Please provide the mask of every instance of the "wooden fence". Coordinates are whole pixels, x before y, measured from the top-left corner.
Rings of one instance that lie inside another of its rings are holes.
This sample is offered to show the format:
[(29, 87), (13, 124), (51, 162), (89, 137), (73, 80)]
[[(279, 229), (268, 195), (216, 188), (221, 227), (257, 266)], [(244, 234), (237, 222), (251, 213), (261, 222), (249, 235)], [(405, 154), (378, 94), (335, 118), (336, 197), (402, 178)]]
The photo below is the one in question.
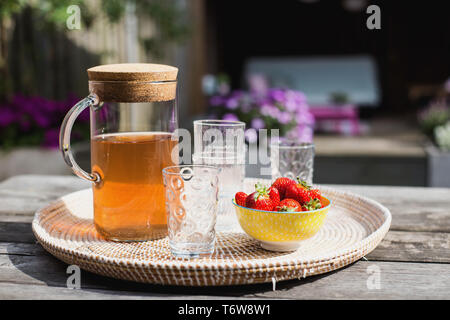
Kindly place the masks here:
[[(38, 95), (53, 99), (65, 99), (70, 93), (83, 98), (88, 92), (88, 83), (86, 69), (99, 64), (133, 62), (167, 63), (179, 67), (179, 96), (180, 118), (184, 119), (188, 116), (204, 111), (204, 102), (201, 91), (201, 78), (204, 70), (203, 61), (204, 51), (202, 18), (204, 7), (203, 0), (184, 1), (187, 10), (188, 24), (192, 31), (184, 45), (168, 45), (165, 51), (167, 54), (162, 58), (157, 59), (145, 51), (139, 39), (149, 37), (156, 31), (154, 23), (146, 16), (133, 12), (132, 7), (119, 22), (112, 25), (104, 15), (96, 16), (90, 28), (81, 25), (81, 30), (58, 30), (42, 28), (31, 10), (25, 10), (14, 18), (14, 27), (9, 40), (9, 77), (11, 81), (11, 92), (29, 95)], [(100, 5), (100, 1), (91, 0), (93, 5)]]

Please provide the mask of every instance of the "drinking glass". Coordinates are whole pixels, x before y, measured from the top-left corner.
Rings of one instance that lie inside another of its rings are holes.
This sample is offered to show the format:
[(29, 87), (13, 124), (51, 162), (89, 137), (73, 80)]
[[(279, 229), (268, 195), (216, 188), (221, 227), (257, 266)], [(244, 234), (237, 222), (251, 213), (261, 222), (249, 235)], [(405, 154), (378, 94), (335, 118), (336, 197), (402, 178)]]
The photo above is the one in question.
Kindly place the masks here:
[(197, 257), (214, 253), (215, 237), (215, 227), (217, 214), (218, 196), (218, 182), (220, 169), (215, 167), (199, 165), (181, 165), (177, 166), (166, 167), (162, 170), (164, 183), (168, 231), (169, 243), (173, 255), (179, 257), (188, 258)]
[(197, 165), (208, 165), (220, 168), (222, 169), (219, 178), (219, 216), (233, 211), (231, 204), (231, 200), (237, 191), (242, 191), (245, 177), (245, 141), (244, 137), (245, 123), (239, 121), (217, 120), (199, 120), (194, 122), (194, 144), (193, 163)]
[(271, 165), (272, 181), (279, 177), (287, 177), (295, 180), (297, 176), (309, 184), (312, 184), (313, 174), (314, 148), (314, 143), (301, 143), (289, 140), (282, 140), (271, 143)]

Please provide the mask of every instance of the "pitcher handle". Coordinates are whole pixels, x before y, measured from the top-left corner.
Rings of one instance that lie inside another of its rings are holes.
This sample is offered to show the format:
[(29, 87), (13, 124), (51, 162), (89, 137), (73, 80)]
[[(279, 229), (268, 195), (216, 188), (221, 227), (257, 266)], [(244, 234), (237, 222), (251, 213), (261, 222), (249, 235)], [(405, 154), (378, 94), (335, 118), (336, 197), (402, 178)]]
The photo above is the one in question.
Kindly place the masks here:
[(77, 176), (83, 179), (93, 182), (100, 182), (100, 176), (96, 173), (88, 173), (81, 168), (75, 161), (72, 153), (71, 148), (70, 140), (72, 128), (75, 121), (79, 114), (85, 109), (91, 106), (99, 104), (99, 99), (97, 95), (93, 93), (91, 94), (79, 102), (74, 106), (70, 110), (66, 115), (62, 123), (60, 131), (59, 140), (59, 146), (63, 156), (65, 162)]

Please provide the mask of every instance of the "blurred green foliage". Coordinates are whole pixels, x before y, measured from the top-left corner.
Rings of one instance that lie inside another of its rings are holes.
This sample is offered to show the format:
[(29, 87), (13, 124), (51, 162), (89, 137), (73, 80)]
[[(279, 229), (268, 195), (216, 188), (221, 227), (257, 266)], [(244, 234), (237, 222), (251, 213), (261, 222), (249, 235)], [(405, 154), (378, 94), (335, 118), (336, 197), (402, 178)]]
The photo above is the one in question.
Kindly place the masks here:
[(169, 44), (182, 42), (189, 32), (186, 22), (185, 2), (177, 0), (95, 0), (51, 0), (0, 0), (0, 78), (7, 79), (0, 82), (0, 101), (10, 93), (8, 79), (8, 62), (9, 44), (14, 28), (14, 19), (18, 18), (20, 14), (27, 12), (26, 19), (32, 20), (36, 27), (52, 34), (67, 31), (67, 20), (70, 14), (67, 10), (71, 6), (75, 5), (79, 6), (81, 14), (81, 23), (84, 28), (90, 28), (96, 18), (100, 16), (106, 16), (111, 23), (117, 23), (121, 20), (129, 8), (134, 8), (134, 12), (140, 17), (148, 17), (155, 27), (151, 36), (139, 39), (144, 49), (156, 60), (164, 58)]
[(436, 127), (434, 131), (435, 139), (437, 144), (441, 150), (448, 152), (450, 152), (450, 121), (444, 125)]
[(330, 98), (331, 102), (339, 105), (341, 104), (345, 104), (349, 102), (349, 98), (346, 92), (333, 92), (330, 94)]
[(0, 19), (3, 19), (10, 16), (15, 13), (21, 10), (22, 7), (26, 4), (26, 0), (2, 0), (0, 3)]
[(97, 15), (104, 13), (111, 23), (117, 23), (124, 16), (128, 4), (132, 4), (135, 8), (136, 13), (149, 17), (155, 24), (157, 32), (150, 38), (144, 38), (140, 39), (147, 50), (151, 53), (161, 57), (162, 53), (160, 48), (171, 42), (180, 42), (188, 35), (189, 31), (185, 21), (185, 11), (179, 1), (173, 0), (99, 0), (102, 12), (97, 12), (93, 5), (92, 1), (81, 0), (0, 0), (0, 21), (11, 16), (27, 7), (31, 8), (40, 16), (47, 26), (62, 30), (66, 28), (66, 21), (68, 17), (67, 8), (72, 5), (78, 5), (81, 10), (81, 19), (85, 27), (89, 28)]
[(450, 120), (450, 107), (442, 102), (432, 103), (418, 114), (418, 119), (421, 130), (432, 139), (434, 139), (434, 133), (436, 128), (445, 124)]

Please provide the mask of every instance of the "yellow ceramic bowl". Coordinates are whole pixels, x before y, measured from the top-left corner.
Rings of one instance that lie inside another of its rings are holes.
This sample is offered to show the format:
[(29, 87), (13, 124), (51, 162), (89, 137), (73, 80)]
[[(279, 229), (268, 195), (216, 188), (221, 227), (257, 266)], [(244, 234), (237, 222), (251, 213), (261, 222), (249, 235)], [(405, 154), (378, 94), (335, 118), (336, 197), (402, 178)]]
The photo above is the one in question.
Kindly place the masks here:
[(264, 249), (275, 251), (292, 251), (298, 248), (301, 240), (307, 239), (315, 235), (323, 224), (327, 213), (331, 205), (331, 201), (327, 197), (322, 197), (325, 206), (318, 210), (298, 212), (286, 212), (264, 211), (238, 206), (233, 198), (233, 204), (235, 207), (237, 217), (241, 227), (251, 237), (259, 241)]

